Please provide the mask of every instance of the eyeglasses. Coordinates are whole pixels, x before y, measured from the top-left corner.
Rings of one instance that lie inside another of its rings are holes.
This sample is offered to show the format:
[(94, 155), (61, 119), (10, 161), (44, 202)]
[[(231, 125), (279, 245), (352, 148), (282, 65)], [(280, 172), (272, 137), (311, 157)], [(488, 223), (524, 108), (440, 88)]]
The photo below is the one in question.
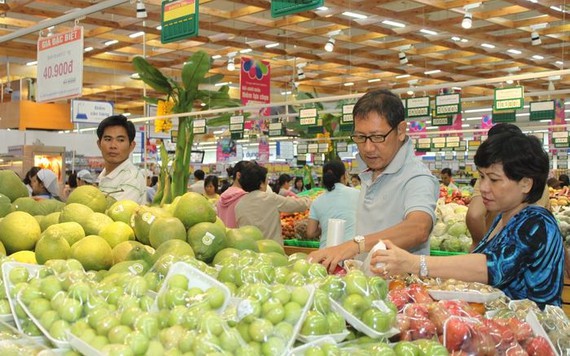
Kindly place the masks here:
[(367, 136), (365, 135), (352, 135), (350, 136), (354, 143), (365, 143), (368, 138), (372, 143), (381, 143), (385, 141), (387, 136), (393, 131), (395, 127), (392, 127), (387, 133), (383, 135), (381, 134), (376, 134)]

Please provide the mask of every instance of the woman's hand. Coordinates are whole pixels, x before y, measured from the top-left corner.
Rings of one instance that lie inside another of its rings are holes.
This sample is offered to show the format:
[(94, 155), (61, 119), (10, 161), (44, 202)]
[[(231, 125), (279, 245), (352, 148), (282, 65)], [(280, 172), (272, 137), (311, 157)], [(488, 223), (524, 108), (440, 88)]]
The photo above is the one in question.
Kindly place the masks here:
[(370, 260), (370, 268), (372, 272), (383, 276), (396, 275), (419, 271), (419, 257), (412, 254), (398, 247), (389, 240), (383, 240), (386, 246), (386, 250), (382, 250), (382, 249), (375, 251)]
[(321, 249), (320, 249), (309, 254), (308, 259), (311, 262), (319, 263), (323, 265), (332, 274), (335, 270), (338, 264), (343, 260), (352, 258), (356, 255), (358, 250), (358, 246), (354, 242), (350, 241), (337, 246)]

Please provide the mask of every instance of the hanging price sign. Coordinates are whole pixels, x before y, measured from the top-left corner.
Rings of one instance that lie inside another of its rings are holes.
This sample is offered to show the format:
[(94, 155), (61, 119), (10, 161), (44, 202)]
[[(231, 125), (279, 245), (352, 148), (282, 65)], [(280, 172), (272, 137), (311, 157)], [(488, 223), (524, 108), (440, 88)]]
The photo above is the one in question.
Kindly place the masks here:
[(230, 132), (242, 132), (244, 129), (244, 116), (242, 115), (239, 115), (235, 116), (231, 116), (230, 119), (230, 124), (229, 128)]
[(196, 134), (202, 134), (206, 133), (206, 120), (204, 119), (195, 119), (193, 122), (193, 133)]
[(342, 117), (341, 122), (344, 123), (352, 123), (353, 121), (353, 116), (352, 112), (354, 107), (354, 105), (343, 105), (342, 108)]
[(281, 136), (282, 134), (283, 129), (281, 121), (277, 123), (270, 123), (269, 126), (269, 136)]
[(316, 125), (317, 121), (318, 113), (316, 108), (312, 108), (310, 109), (302, 109), (299, 111), (300, 125), (307, 126)]

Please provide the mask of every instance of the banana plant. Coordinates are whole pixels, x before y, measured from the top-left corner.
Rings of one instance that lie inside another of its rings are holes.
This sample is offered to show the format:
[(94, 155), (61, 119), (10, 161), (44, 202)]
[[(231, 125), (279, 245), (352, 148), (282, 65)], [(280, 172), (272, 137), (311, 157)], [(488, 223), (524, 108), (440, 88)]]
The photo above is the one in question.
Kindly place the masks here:
[[(241, 106), (239, 100), (230, 98), (229, 93), (229, 88), (226, 84), (215, 91), (200, 88), (201, 84), (214, 84), (223, 79), (223, 75), (215, 74), (207, 77), (212, 65), (212, 58), (205, 51), (198, 51), (192, 55), (182, 68), (181, 77), (181, 82), (177, 82), (174, 78), (167, 76), (142, 57), (138, 56), (133, 59), (132, 63), (141, 80), (163, 97), (142, 97), (147, 103), (157, 104), (159, 100), (174, 101), (172, 113), (190, 113), (196, 108), (203, 110)], [(163, 168), (159, 177), (159, 188), (153, 203), (169, 204), (173, 199), (186, 193), (188, 180), (190, 173), (189, 168), (194, 137), (192, 125), (194, 116), (180, 116), (178, 124), (178, 136), (176, 144), (175, 154), (171, 170), (165, 168), (169, 162), (162, 161)], [(227, 114), (222, 117), (231, 116)]]

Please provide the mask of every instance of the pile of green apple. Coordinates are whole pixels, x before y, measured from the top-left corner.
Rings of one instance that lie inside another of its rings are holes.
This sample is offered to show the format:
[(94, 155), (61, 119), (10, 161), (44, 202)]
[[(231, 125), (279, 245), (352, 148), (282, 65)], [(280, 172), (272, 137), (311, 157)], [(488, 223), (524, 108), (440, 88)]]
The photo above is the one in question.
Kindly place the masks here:
[[(11, 315), (11, 311), (10, 306), (6, 292), (5, 284), (4, 283), (3, 278), (0, 278), (0, 316)], [(4, 257), (0, 257), (0, 268), (3, 263), (8, 262), (11, 260), (7, 257), (3, 256)]]
[(339, 312), (332, 311), (328, 294), (324, 290), (316, 289), (312, 309), (308, 311), (300, 331), (300, 334), (304, 336), (310, 336), (332, 334), (338, 334), (346, 331), (346, 325), (344, 317)]

